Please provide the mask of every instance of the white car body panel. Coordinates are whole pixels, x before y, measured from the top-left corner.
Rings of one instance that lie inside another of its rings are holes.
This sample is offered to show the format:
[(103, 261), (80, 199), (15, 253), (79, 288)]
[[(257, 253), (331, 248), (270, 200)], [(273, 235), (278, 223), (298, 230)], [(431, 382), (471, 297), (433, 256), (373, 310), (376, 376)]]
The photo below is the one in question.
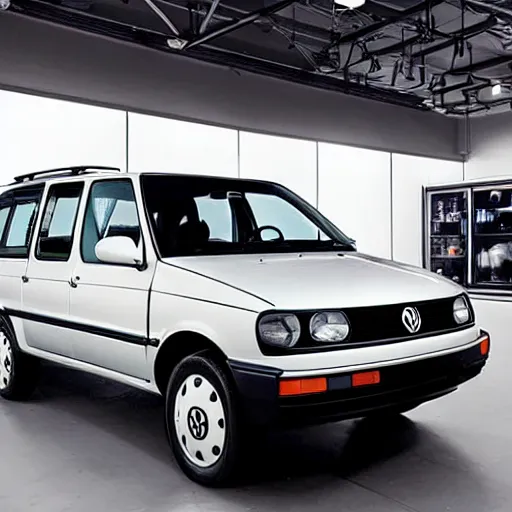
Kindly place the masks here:
[(217, 256), (208, 256), (177, 258), (169, 258), (164, 261), (185, 269), (213, 278), (257, 296), (273, 304), (276, 308), (291, 310), (358, 307), (431, 300), (459, 294), (462, 290), (459, 286), (439, 276), (409, 266), (405, 266), (357, 253), (343, 253), (330, 252), (323, 253)]

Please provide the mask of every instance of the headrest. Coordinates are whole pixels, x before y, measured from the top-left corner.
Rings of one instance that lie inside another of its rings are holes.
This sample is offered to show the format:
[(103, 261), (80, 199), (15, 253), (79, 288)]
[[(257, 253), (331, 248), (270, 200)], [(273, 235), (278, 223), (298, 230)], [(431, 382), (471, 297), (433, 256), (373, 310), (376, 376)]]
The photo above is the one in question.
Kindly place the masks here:
[(207, 223), (204, 220), (198, 221), (189, 221), (184, 223), (178, 227), (176, 239), (176, 244), (178, 251), (184, 250), (188, 252), (191, 250), (200, 249), (208, 242), (210, 234), (210, 230)]

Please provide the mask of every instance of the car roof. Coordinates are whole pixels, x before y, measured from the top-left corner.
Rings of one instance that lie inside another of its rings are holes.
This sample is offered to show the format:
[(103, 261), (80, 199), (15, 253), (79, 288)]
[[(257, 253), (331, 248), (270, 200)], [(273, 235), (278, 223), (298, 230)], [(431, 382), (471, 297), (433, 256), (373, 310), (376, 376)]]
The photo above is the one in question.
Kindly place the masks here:
[(108, 179), (114, 177), (125, 178), (129, 178), (141, 176), (170, 176), (181, 178), (197, 179), (240, 182), (253, 182), (271, 184), (276, 184), (270, 181), (251, 179), (243, 179), (235, 177), (226, 177), (210, 175), (187, 174), (179, 173), (152, 171), (154, 172), (125, 172), (118, 168), (103, 166), (84, 165), (82, 166), (77, 166), (39, 171), (18, 176), (14, 178), (14, 182), (1, 186), (0, 189), (7, 190), (12, 190), (37, 185), (43, 185), (47, 182), (61, 182), (74, 181), (78, 178), (82, 180), (89, 181), (96, 180), (100, 178)]

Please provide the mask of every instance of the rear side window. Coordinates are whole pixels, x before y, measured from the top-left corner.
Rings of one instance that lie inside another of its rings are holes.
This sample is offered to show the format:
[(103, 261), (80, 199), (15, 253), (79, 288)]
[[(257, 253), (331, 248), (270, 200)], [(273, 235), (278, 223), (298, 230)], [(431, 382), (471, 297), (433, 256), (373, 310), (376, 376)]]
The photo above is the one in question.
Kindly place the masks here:
[(36, 248), (36, 258), (40, 260), (61, 261), (67, 261), (70, 257), (73, 244), (74, 232), (80, 200), (83, 189), (83, 183), (72, 183), (60, 184), (50, 187), (43, 215)]
[(40, 201), (44, 186), (35, 186), (19, 189), (5, 193), (0, 198), (0, 230), (1, 234), (0, 243), (0, 257), (27, 258), (33, 230), (39, 207)]

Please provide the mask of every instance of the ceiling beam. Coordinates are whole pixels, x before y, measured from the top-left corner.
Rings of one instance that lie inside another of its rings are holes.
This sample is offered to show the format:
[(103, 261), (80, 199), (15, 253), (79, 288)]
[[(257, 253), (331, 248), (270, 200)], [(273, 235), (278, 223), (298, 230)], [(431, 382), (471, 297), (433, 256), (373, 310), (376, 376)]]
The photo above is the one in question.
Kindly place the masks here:
[[(463, 33), (460, 29), (450, 33), (442, 33), (441, 36), (448, 39), (438, 44), (431, 51), (431, 46), (413, 53), (406, 58), (420, 58), (425, 55), (453, 46), (456, 41), (460, 40), (461, 36), (468, 37), (472, 37), (492, 27), (495, 22), (494, 16), (491, 16), (484, 21), (467, 28)], [(373, 57), (385, 55), (410, 46), (419, 43), (422, 37), (419, 34), (404, 40), (378, 49), (367, 54), (364, 58), (349, 64), (349, 67), (368, 61)]]
[(453, 92), (473, 91), (483, 89), (490, 86), (490, 82), (486, 80), (481, 83), (471, 83), (467, 81), (454, 84), (437, 89), (433, 89), (432, 92), (435, 96), (439, 96), (447, 94)]
[(395, 14), (390, 14), (384, 19), (378, 22), (366, 25), (356, 30), (340, 36), (332, 43), (327, 48), (327, 50), (345, 43), (349, 43), (355, 40), (359, 39), (393, 24), (401, 20), (416, 14), (418, 14), (429, 7), (432, 8), (443, 3), (445, 0), (428, 0), (407, 9), (401, 10), (395, 10)]
[[(497, 21), (495, 16), (491, 15), (486, 20), (477, 23), (465, 29), (465, 31), (463, 35), (465, 40), (480, 34), (493, 27)], [(431, 45), (412, 53), (412, 57), (415, 58), (429, 55), (453, 46), (455, 39), (453, 34), (447, 34), (450, 39)], [(455, 36), (460, 38), (460, 35)]]
[(271, 5), (250, 13), (240, 19), (223, 25), (190, 41), (185, 45), (184, 50), (186, 50), (203, 44), (241, 28), (252, 23), (261, 17), (269, 16), (293, 4), (297, 0), (281, 0)]
[(492, 12), (504, 14), (512, 17), (512, 10), (495, 4), (491, 4), (487, 3), (477, 0), (465, 0), (467, 4), (481, 9), (488, 12)]
[(213, 1), (208, 12), (202, 22), (199, 29), (199, 34), (203, 34), (204, 33), (220, 2), (220, 0), (213, 0)]
[(174, 24), (164, 12), (151, 0), (143, 0), (154, 13), (162, 20), (165, 25), (169, 28), (173, 35), (179, 37), (180, 34), (177, 28)]
[(446, 74), (456, 75), (472, 73), (495, 67), (502, 65), (510, 64), (512, 61), (512, 55), (500, 55), (500, 56), (456, 68), (447, 71)]

